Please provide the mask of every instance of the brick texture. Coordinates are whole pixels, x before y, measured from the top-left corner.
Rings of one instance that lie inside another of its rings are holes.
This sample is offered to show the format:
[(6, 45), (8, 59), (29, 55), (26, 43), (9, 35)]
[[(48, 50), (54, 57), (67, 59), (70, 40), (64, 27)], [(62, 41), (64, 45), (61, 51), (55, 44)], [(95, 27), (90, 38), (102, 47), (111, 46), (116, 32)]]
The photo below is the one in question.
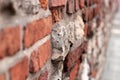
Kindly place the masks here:
[(24, 47), (27, 48), (34, 44), (35, 42), (43, 38), (49, 34), (50, 34), (52, 26), (52, 18), (50, 15), (49, 17), (34, 21), (30, 23), (25, 27), (24, 40)]
[(38, 50), (34, 51), (31, 55), (30, 59), (30, 63), (29, 68), (31, 69), (29, 69), (31, 73), (37, 72), (37, 71), (41, 69), (50, 57), (51, 55), (51, 49), (50, 40), (48, 40), (48, 41), (43, 44), (43, 45), (38, 48)]
[(39, 0), (41, 4), (41, 7), (46, 10), (48, 7), (48, 0)]
[(10, 56), (16, 53), (20, 48), (20, 27), (10, 27), (12, 28), (8, 28), (1, 30), (0, 31), (0, 59), (1, 59), (6, 56)]
[(20, 62), (13, 66), (10, 70), (10, 79), (13, 80), (26, 80), (28, 75), (28, 58), (27, 57), (23, 57), (25, 58)]

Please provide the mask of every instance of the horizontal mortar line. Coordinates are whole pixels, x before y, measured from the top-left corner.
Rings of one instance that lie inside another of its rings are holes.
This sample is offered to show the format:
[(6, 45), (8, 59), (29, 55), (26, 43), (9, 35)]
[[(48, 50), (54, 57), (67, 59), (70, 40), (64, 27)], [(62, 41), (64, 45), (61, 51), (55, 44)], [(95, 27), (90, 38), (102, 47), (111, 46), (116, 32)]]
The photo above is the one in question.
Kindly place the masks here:
[(37, 48), (46, 42), (46, 41), (50, 39), (50, 35), (47, 36), (40, 40), (36, 42), (33, 46), (29, 48), (18, 52), (13, 56), (9, 57), (5, 57), (4, 59), (0, 61), (0, 73), (2, 73), (8, 71), (9, 69), (10, 68), (15, 65), (15, 64), (19, 62), (26, 56), (29, 58), (30, 58), (30, 56), (33, 51), (39, 49)]
[(17, 15), (12, 18), (9, 19), (4, 17), (0, 18), (0, 29), (7, 28), (5, 27), (10, 27), (20, 25), (21, 27), (25, 27), (25, 25), (35, 20), (41, 19), (47, 17), (48, 17), (52, 14), (51, 13), (49, 9), (46, 10), (40, 9), (38, 14), (36, 15), (27, 15), (23, 16)]

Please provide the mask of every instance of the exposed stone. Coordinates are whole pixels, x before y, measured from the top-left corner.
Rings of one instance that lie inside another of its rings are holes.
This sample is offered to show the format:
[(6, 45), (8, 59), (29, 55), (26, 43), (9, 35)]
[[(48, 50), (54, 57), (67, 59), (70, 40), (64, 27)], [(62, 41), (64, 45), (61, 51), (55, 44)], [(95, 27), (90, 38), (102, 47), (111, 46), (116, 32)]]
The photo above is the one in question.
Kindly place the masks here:
[(81, 17), (79, 16), (77, 16), (77, 19), (75, 21), (75, 36), (77, 40), (83, 38), (84, 32), (84, 23)]

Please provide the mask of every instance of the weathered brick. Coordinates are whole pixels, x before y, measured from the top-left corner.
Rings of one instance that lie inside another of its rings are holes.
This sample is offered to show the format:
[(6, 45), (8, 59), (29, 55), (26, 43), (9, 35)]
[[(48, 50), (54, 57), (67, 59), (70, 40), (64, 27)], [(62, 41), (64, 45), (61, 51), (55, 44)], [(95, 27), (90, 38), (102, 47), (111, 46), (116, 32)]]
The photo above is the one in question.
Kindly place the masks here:
[(0, 30), (0, 59), (4, 57), (5, 56), (10, 56), (16, 53), (20, 48), (20, 27), (16, 26), (18, 27), (10, 27)]
[(76, 80), (76, 79), (79, 69), (80, 62), (78, 61), (77, 63), (73, 68), (70, 73), (70, 80)]
[(5, 75), (4, 74), (0, 74), (0, 80), (5, 80)]
[(30, 59), (29, 70), (31, 73), (34, 73), (41, 69), (50, 57), (51, 55), (51, 43), (49, 39), (47, 42), (46, 42), (37, 49), (39, 50), (34, 51), (31, 55)]
[(26, 80), (28, 75), (28, 58), (26, 57), (24, 57), (22, 61), (13, 66), (10, 70), (10, 79), (13, 80)]
[(30, 72), (37, 72), (39, 69), (39, 57), (37, 52), (35, 50), (31, 55), (29, 69), (30, 67), (29, 71), (30, 69)]
[(88, 19), (90, 22), (93, 18), (93, 13), (94, 15), (93, 10), (93, 8), (89, 8), (89, 12)]
[(79, 5), (81, 9), (85, 7), (85, 1), (84, 0), (80, 0)]
[(48, 71), (43, 72), (39, 77), (38, 80), (48, 80)]
[(46, 10), (48, 7), (48, 0), (39, 0), (41, 4), (41, 7)]
[(66, 0), (49, 0), (50, 4), (50, 8), (54, 7), (65, 6), (66, 2)]
[(86, 22), (84, 29), (84, 33), (85, 37), (87, 37), (88, 31), (88, 24)]
[(40, 19), (41, 20), (37, 20), (30, 23), (25, 27), (24, 40), (24, 47), (27, 48), (34, 44), (35, 42), (41, 39), (49, 34), (50, 34), (52, 26), (52, 18), (50, 15), (49, 17)]
[(51, 10), (52, 14), (53, 22), (59, 22), (60, 20), (59, 9), (58, 8), (54, 8)]
[(83, 20), (84, 22), (88, 22), (89, 10), (89, 8), (86, 8), (82, 10), (82, 14)]
[(64, 66), (64, 71), (67, 72), (71, 71), (72, 68), (80, 58), (80, 56), (84, 53), (86, 53), (88, 44), (86, 40), (85, 42), (84, 42), (77, 48), (72, 52), (68, 54), (66, 58), (65, 57)]
[(85, 4), (88, 8), (89, 4), (89, 0), (85, 0)]
[(75, 11), (78, 11), (79, 9), (79, 0), (75, 0)]
[(90, 39), (94, 36), (93, 28), (92, 24), (88, 24), (87, 34), (87, 38)]
[(71, 14), (75, 12), (74, 6), (75, 8), (74, 4), (74, 0), (68, 0), (67, 3), (67, 11), (65, 11), (69, 14)]

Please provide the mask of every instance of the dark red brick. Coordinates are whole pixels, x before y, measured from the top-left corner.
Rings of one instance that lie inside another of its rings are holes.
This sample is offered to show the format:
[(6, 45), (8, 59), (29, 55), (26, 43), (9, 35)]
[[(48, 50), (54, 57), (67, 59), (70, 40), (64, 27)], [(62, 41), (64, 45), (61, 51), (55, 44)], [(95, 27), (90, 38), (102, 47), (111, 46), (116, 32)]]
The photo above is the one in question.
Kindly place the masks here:
[(70, 80), (76, 80), (77, 75), (79, 71), (80, 62), (78, 61), (77, 63), (73, 68), (70, 73)]
[(83, 42), (80, 46), (70, 53), (69, 53), (65, 59), (64, 64), (64, 72), (70, 72), (72, 68), (80, 58), (81, 55), (85, 53), (86, 53), (88, 45), (87, 41)]

